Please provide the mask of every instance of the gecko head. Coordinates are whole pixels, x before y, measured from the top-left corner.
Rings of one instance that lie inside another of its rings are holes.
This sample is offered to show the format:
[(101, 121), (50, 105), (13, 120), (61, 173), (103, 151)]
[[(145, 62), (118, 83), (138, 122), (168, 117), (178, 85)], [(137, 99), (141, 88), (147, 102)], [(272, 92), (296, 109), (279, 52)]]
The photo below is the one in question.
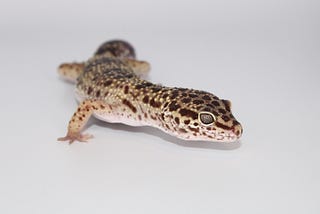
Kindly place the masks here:
[(189, 97), (180, 99), (179, 106), (171, 120), (173, 129), (177, 132), (176, 136), (186, 140), (204, 141), (225, 142), (232, 142), (236, 141), (241, 137), (243, 130), (241, 124), (236, 120), (231, 111), (231, 101), (220, 99), (212, 94), (200, 91), (196, 91)]
[(199, 138), (203, 140), (211, 140), (219, 142), (233, 142), (237, 140), (241, 137), (243, 130), (241, 124), (236, 120), (231, 111), (231, 102), (227, 100), (220, 100), (216, 102), (219, 103), (218, 108), (210, 106), (203, 107), (203, 109), (200, 109), (198, 113), (199, 133)]

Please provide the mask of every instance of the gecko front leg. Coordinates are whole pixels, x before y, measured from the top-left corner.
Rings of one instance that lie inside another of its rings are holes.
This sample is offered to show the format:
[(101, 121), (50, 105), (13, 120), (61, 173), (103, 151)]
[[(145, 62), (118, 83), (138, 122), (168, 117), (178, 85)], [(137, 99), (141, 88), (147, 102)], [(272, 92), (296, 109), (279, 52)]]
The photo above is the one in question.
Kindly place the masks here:
[(67, 134), (65, 137), (58, 138), (58, 141), (69, 141), (70, 144), (74, 142), (76, 140), (80, 142), (85, 142), (89, 139), (93, 137), (92, 135), (88, 134), (81, 134), (81, 131), (91, 116), (94, 112), (104, 108), (104, 105), (101, 104), (101, 101), (91, 100), (85, 100), (79, 105), (77, 110), (73, 115), (70, 121), (69, 122)]

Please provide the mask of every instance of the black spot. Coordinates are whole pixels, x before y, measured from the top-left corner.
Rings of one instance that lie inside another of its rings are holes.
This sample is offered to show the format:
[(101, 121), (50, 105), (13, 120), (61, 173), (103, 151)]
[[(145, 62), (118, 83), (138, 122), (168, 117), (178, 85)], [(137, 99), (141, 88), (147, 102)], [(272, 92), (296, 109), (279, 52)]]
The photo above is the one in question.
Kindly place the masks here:
[(175, 111), (179, 108), (182, 107), (174, 101), (171, 103), (170, 102), (169, 109), (171, 111)]
[(93, 90), (92, 87), (89, 86), (87, 92), (89, 95), (91, 94)]
[(197, 105), (202, 104), (205, 102), (202, 100), (193, 100), (193, 103)]
[(169, 96), (166, 92), (165, 94), (162, 95), (162, 98), (165, 99)]
[(184, 103), (189, 103), (191, 100), (191, 98), (183, 98), (181, 101)]
[(170, 98), (173, 99), (175, 99), (177, 96), (178, 98), (179, 92), (176, 90), (174, 90), (171, 94)]
[(161, 90), (161, 87), (154, 87), (150, 89), (153, 90), (151, 91), (155, 93)]
[(168, 106), (169, 102), (165, 102), (164, 106), (162, 107), (165, 108)]
[(185, 129), (181, 128), (180, 127), (179, 131), (184, 133), (188, 133), (187, 132)]
[(144, 97), (142, 101), (146, 104), (149, 102), (149, 96), (148, 95), (144, 96)]
[(213, 105), (218, 107), (220, 105), (218, 101), (212, 101), (212, 103)]
[(146, 87), (142, 84), (139, 84), (134, 87), (137, 89), (141, 89)]
[(155, 108), (159, 108), (161, 105), (161, 103), (159, 102), (157, 102), (153, 99), (150, 100), (150, 105)]
[(190, 92), (189, 97), (194, 98), (198, 97), (198, 95), (191, 93)]
[(180, 122), (180, 121), (178, 117), (175, 117), (175, 121), (179, 126)]
[(105, 81), (103, 85), (106, 87), (112, 84), (114, 82), (111, 80), (107, 80), (106, 83)]
[(153, 85), (152, 83), (148, 82), (144, 82), (144, 85), (147, 87), (149, 87)]
[(189, 127), (190, 130), (194, 132), (199, 132), (199, 128), (197, 128)]
[(129, 86), (127, 84), (124, 88), (124, 93), (127, 94), (128, 94), (129, 88)]
[(221, 108), (217, 110), (222, 114), (226, 114), (226, 111), (224, 109)]
[(187, 126), (190, 122), (190, 120), (185, 120), (184, 122)]
[(180, 109), (179, 112), (181, 115), (181, 116), (185, 116), (189, 117), (193, 119), (197, 119), (198, 115), (197, 113), (191, 110), (187, 109)]
[(202, 97), (204, 100), (211, 100), (211, 97), (208, 95), (206, 95)]
[(174, 99), (177, 98), (178, 95), (174, 95), (176, 94), (172, 95), (171, 94), (170, 99)]
[(165, 114), (163, 112), (161, 115), (161, 118), (164, 122), (165, 118)]
[(100, 90), (96, 91), (96, 97), (99, 97), (100, 95)]
[(219, 115), (216, 111), (212, 110), (211, 109), (211, 113), (213, 113), (215, 115)]
[(215, 106), (211, 104), (205, 104), (208, 106), (206, 107), (215, 108)]
[(131, 102), (125, 99), (123, 100), (123, 104), (127, 106), (135, 113), (137, 112), (137, 109), (133, 106)]
[(202, 110), (205, 111), (210, 112), (211, 110), (211, 108), (207, 107), (206, 107)]
[(230, 101), (226, 100), (222, 100), (222, 102), (223, 102), (225, 106), (227, 111), (230, 111), (231, 103)]
[(133, 77), (134, 75), (130, 73), (126, 75), (126, 79), (127, 77), (128, 79)]

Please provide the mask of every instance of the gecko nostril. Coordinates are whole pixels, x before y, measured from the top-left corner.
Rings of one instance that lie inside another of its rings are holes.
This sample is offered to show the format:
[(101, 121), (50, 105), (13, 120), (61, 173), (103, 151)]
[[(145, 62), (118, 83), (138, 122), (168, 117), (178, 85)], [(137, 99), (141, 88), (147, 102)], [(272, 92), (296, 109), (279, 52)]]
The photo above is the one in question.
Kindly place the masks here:
[(234, 126), (233, 131), (238, 137), (242, 137), (241, 136), (243, 132), (242, 126), (239, 124), (235, 126)]

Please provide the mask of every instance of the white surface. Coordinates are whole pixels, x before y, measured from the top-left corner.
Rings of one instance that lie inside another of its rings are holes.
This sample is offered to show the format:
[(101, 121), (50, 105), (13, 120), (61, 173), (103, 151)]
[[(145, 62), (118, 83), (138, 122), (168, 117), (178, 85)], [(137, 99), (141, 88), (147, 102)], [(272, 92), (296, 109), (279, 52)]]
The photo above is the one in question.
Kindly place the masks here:
[[(320, 54), (319, 1), (249, 1), (149, 1), (90, 1), (83, 3), (76, 1), (58, 1), (46, 2), (33, 0), (29, 1), (9, 1), (0, 3), (0, 31), (1, 95), (0, 202), (0, 213), (78, 213), (273, 213), (320, 213), (320, 157), (319, 124), (320, 120), (319, 83)], [(62, 81), (57, 77), (56, 68), (62, 62), (87, 59), (101, 42), (114, 38), (124, 38), (135, 46), (140, 59), (148, 60), (152, 65), (151, 81), (165, 85), (190, 87), (207, 90), (232, 101), (234, 114), (244, 126), (244, 135), (240, 144), (224, 145), (213, 143), (187, 143), (170, 137), (152, 128), (133, 128), (122, 125), (112, 125), (92, 120), (92, 125), (85, 131), (96, 136), (89, 144), (75, 143), (72, 147), (55, 139), (65, 134), (68, 121), (76, 107), (73, 92), (73, 86)]]

